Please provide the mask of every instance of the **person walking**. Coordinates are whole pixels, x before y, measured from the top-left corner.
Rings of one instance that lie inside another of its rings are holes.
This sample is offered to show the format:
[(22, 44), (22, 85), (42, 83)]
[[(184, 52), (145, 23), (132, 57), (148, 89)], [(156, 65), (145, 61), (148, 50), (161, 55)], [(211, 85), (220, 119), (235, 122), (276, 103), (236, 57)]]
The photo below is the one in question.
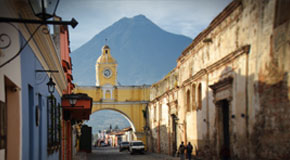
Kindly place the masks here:
[(191, 156), (193, 148), (193, 147), (189, 141), (186, 148), (187, 152), (187, 156), (189, 160), (191, 160)]
[(180, 160), (184, 160), (184, 153), (185, 149), (184, 142), (182, 141), (179, 147), (178, 151), (180, 158)]

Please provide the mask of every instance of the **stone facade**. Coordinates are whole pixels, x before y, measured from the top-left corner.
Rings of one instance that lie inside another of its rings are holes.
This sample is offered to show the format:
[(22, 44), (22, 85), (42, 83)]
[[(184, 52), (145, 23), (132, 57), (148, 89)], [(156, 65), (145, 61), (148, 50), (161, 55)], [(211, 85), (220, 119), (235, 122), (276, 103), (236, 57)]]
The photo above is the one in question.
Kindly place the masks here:
[(210, 24), (204, 31), (200, 33), (182, 53), (178, 59), (176, 68), (165, 77), (151, 87), (150, 102), (148, 108), (150, 119), (149, 123), (151, 134), (151, 140), (155, 142), (149, 149), (153, 151), (173, 155), (181, 141), (193, 143), (194, 148), (193, 154), (208, 159), (219, 159), (223, 158), (240, 159), (290, 159), (290, 153), (288, 149), (290, 133), (289, 125), (290, 97), (290, 78), (288, 74), (290, 69), (290, 24), (288, 11), (290, 7), (289, 1), (284, 0), (262, 1), (241, 0), (230, 3)]

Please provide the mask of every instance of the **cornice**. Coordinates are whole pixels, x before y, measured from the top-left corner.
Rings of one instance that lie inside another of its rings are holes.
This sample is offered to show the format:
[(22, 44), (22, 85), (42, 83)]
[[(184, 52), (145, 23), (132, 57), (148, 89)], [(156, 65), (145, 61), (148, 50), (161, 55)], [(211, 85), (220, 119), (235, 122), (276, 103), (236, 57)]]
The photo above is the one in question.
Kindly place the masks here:
[[(56, 88), (59, 94), (62, 95), (63, 89), (64, 91), (67, 87), (67, 83), (64, 72), (62, 67), (60, 58), (58, 55), (56, 48), (52, 39), (49, 33), (47, 34), (42, 32), (42, 26), (36, 33), (33, 38), (29, 43), (29, 45), (35, 55), (40, 62), (44, 70), (58, 70), (58, 73), (52, 74), (51, 75), (53, 78), (56, 84)], [(19, 1), (15, 2), (14, 6), (17, 10), (19, 15), (23, 18), (35, 19), (35, 17), (32, 12), (29, 5), (26, 3), (22, 1)], [(19, 24), (19, 28), (23, 37), (27, 40), (38, 25), (32, 24)]]
[(100, 104), (101, 105), (124, 105), (139, 104), (147, 104), (150, 102), (148, 101), (130, 101), (116, 102), (100, 102), (94, 101), (93, 104), (96, 105)]
[(169, 106), (170, 106), (170, 107), (178, 104), (178, 100), (175, 100), (166, 104)]
[(195, 74), (183, 82), (181, 86), (184, 87), (190, 84), (192, 80), (195, 80), (200, 78), (206, 74), (207, 72), (207, 70), (206, 69), (202, 69)]
[(161, 83), (165, 81), (171, 77), (169, 76), (177, 76), (172, 74), (176, 74), (176, 68), (178, 67), (176, 67), (173, 69), (169, 72), (167, 72), (169, 73), (160, 80), (155, 83), (154, 82), (151, 86), (153, 87), (157, 86)]
[(178, 61), (182, 61), (183, 57), (193, 48), (197, 46), (197, 44), (198, 44), (208, 35), (220, 24), (230, 15), (235, 11), (235, 9), (242, 5), (241, 1), (239, 0), (235, 0), (229, 4), (215, 19), (211, 22), (209, 26), (198, 35), (187, 48), (183, 51), (181, 55), (177, 60)]
[(166, 96), (168, 96), (170, 93), (175, 92), (179, 89), (177, 88), (173, 88), (169, 90), (168, 90), (160, 95), (161, 96), (155, 97), (152, 101), (151, 99), (150, 104), (151, 102), (155, 103)]
[(233, 79), (234, 78), (230, 76), (230, 77), (225, 78), (212, 85), (208, 86), (213, 90), (214, 94), (215, 94), (217, 90), (226, 86), (231, 85), (232, 85)]
[(207, 74), (212, 72), (218, 68), (226, 64), (231, 62), (243, 54), (248, 54), (250, 50), (250, 45), (246, 45), (244, 46), (243, 46), (237, 50), (232, 52), (221, 59), (212, 64), (207, 67), (202, 69), (192, 76), (184, 81), (181, 86), (182, 87), (183, 87), (190, 84), (193, 81), (198, 79)]

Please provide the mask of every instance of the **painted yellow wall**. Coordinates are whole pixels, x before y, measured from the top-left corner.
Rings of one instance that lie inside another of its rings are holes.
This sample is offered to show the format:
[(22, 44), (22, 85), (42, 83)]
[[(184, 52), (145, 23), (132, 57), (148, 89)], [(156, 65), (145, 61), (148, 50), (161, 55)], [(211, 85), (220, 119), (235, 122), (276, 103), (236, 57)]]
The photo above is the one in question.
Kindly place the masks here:
[[(111, 55), (109, 46), (105, 45), (102, 49), (102, 53), (98, 59), (96, 63), (96, 86), (78, 86), (74, 89), (74, 93), (85, 93), (93, 99), (93, 104), (92, 113), (102, 110), (108, 109), (116, 111), (124, 115), (128, 120), (131, 124), (135, 134), (133, 139), (136, 140), (136, 139), (141, 140), (146, 144), (146, 135), (143, 128), (146, 124), (146, 120), (143, 115), (143, 110), (145, 110), (147, 106), (149, 101), (150, 87), (149, 85), (137, 86), (117, 86), (117, 63), (115, 59)], [(108, 68), (111, 70), (112, 74), (108, 77), (104, 76), (104, 70)]]
[(144, 132), (144, 128), (142, 128), (146, 125), (146, 121), (143, 115), (143, 111), (146, 107), (149, 100), (149, 94), (150, 90), (149, 86), (133, 86), (119, 87), (115, 87), (113, 91), (113, 99), (106, 99), (103, 95), (103, 91), (101, 87), (90, 86), (84, 87), (79, 87), (77, 86), (74, 90), (75, 93), (85, 93), (93, 99), (93, 104), (92, 113), (102, 110), (107, 109), (116, 111), (124, 115), (132, 124), (135, 129), (135, 133), (138, 140), (142, 140), (146, 145), (146, 136)]
[[(113, 101), (116, 102), (126, 102), (135, 101), (149, 101), (149, 96), (150, 90), (149, 86), (127, 86), (125, 87), (116, 87), (113, 91)], [(88, 96), (92, 97), (93, 101), (96, 102), (105, 101), (105, 97), (103, 97), (103, 90), (101, 87), (89, 86), (77, 86), (74, 90), (75, 93), (84, 93), (88, 94)]]
[[(113, 86), (116, 86), (117, 84), (117, 62), (111, 55), (109, 46), (105, 45), (102, 49), (102, 52), (101, 56), (97, 59), (96, 66), (96, 85), (99, 86), (103, 86), (107, 84), (109, 84)], [(105, 69), (110, 69), (112, 73), (111, 72), (111, 76), (107, 77), (106, 78), (103, 74)]]
[[(96, 65), (96, 73), (98, 78), (99, 76), (98, 81), (99, 81), (98, 85), (101, 86), (105, 85), (106, 84), (117, 85), (117, 72), (116, 70), (117, 64), (103, 64), (101, 65)], [(103, 71), (108, 68), (111, 70), (112, 70), (112, 75), (108, 78), (104, 77), (103, 75)]]

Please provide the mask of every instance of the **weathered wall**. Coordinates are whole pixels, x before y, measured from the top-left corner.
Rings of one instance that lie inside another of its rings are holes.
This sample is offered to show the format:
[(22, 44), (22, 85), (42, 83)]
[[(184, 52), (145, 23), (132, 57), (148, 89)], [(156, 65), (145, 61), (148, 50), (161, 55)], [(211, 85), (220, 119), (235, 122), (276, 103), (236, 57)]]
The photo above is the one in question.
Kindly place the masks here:
[[(258, 159), (290, 159), (290, 152), (286, 149), (290, 146), (289, 135), (290, 137), (289, 123), (290, 89), (290, 78), (289, 74), (290, 68), (289, 62), (290, 58), (290, 25), (289, 21), (290, 17), (288, 13), (290, 6), (290, 2), (277, 1), (275, 8), (279, 10), (274, 12), (277, 13), (271, 17), (273, 19), (264, 18), (265, 22), (269, 22), (269, 27), (264, 29), (271, 34), (267, 37), (269, 41), (265, 41), (266, 48), (264, 53), (264, 57), (263, 63), (260, 63), (260, 67), (257, 76), (257, 80), (254, 84), (254, 92), (256, 93), (260, 108), (255, 114), (255, 122), (253, 125), (253, 129), (250, 136), (252, 145), (253, 152), (258, 154), (254, 156)], [(263, 4), (265, 15), (270, 11), (266, 8), (272, 8), (273, 2)], [(283, 13), (283, 8), (286, 8)], [(281, 19), (285, 19), (282, 22)]]
[(149, 144), (148, 147), (150, 151), (168, 154), (172, 155), (174, 151), (173, 146), (174, 137), (173, 138), (172, 119), (171, 114), (177, 115), (178, 111), (176, 102), (177, 98), (176, 88), (177, 84), (177, 75), (174, 69), (161, 81), (151, 86), (150, 95), (150, 99), (151, 103), (148, 105), (149, 121), (149, 126), (150, 128), (152, 145)]
[[(288, 72), (290, 68), (289, 61), (290, 57), (289, 42), (289, 14), (286, 14), (289, 9), (289, 1), (257, 1), (244, 0), (240, 1), (234, 1), (219, 14), (206, 29), (195, 38), (191, 45), (187, 47), (179, 58), (174, 72), (178, 77), (176, 86), (178, 111), (177, 115), (178, 119), (178, 144), (182, 141), (191, 142), (200, 156), (210, 159), (217, 159), (227, 155), (234, 159), (289, 159), (290, 153), (286, 148), (290, 145), (289, 138), (289, 127), (288, 118), (290, 93)], [(153, 86), (150, 96), (153, 105), (171, 91), (163, 86), (169, 81), (165, 78)], [(223, 114), (221, 104), (223, 100), (228, 102), (229, 106), (228, 116), (230, 148), (225, 148), (223, 132)], [(219, 88), (223, 83), (227, 83), (228, 88)]]

